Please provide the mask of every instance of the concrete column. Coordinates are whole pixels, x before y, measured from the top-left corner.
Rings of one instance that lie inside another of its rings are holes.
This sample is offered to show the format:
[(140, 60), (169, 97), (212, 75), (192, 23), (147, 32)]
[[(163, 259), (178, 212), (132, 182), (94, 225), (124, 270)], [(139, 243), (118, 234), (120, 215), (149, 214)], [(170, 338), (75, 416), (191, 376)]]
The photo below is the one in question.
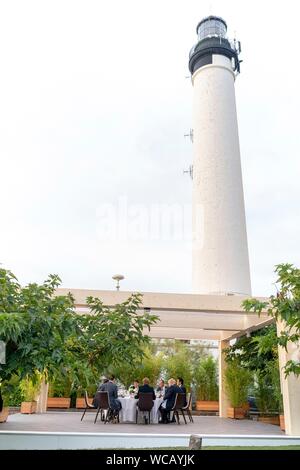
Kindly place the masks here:
[(230, 405), (230, 402), (227, 395), (225, 387), (225, 375), (226, 365), (224, 350), (230, 346), (229, 341), (225, 340), (221, 340), (219, 343), (219, 416), (223, 418), (227, 418), (227, 410)]
[[(293, 436), (300, 436), (300, 377), (296, 377), (293, 373), (286, 378), (283, 369), (288, 360), (293, 360), (300, 361), (300, 346), (289, 342), (287, 351), (281, 347), (278, 348), (279, 356), (280, 377), (281, 383), (281, 388), (283, 399), (283, 403), (285, 424), (286, 434)], [(280, 335), (280, 332), (285, 330), (283, 322), (277, 322), (277, 334)]]
[(43, 380), (41, 384), (40, 393), (37, 402), (37, 413), (45, 413), (47, 410), (47, 404), (48, 392), (49, 384), (44, 381), (46, 380)]

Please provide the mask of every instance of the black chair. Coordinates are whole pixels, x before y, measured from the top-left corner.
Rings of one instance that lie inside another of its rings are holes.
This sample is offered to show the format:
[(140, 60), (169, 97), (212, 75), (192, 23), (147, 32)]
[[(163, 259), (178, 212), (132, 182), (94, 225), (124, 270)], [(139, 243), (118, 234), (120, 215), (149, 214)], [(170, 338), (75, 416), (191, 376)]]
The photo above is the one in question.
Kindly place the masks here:
[(193, 418), (191, 412), (192, 394), (190, 393), (188, 393), (186, 397), (186, 402), (187, 400), (186, 406), (183, 407), (182, 410), (186, 411), (189, 418), (189, 421), (193, 423)]
[(109, 395), (107, 391), (100, 391), (96, 393), (95, 399), (98, 404), (97, 412), (94, 422), (95, 424), (96, 422), (100, 411), (101, 413), (101, 417), (105, 415), (104, 419), (103, 420), (105, 425), (108, 421), (113, 421), (116, 417), (118, 424), (119, 422), (119, 410), (115, 410), (111, 408), (109, 401)]
[(173, 407), (170, 411), (175, 415), (177, 422), (177, 424), (180, 424), (179, 413), (178, 413), (180, 410), (184, 419), (185, 424), (187, 424), (184, 412), (184, 409), (186, 405), (186, 395), (183, 393), (177, 393), (176, 395), (175, 402)]
[[(136, 409), (136, 424), (138, 421), (138, 415), (139, 411), (144, 412), (148, 412), (148, 423), (150, 424), (151, 409), (152, 410), (154, 404), (153, 399), (153, 393), (141, 393), (143, 392), (139, 393), (139, 397)], [(145, 418), (145, 424), (146, 422), (146, 416)]]
[(95, 410), (98, 408), (91, 403), (90, 403), (88, 399), (88, 394), (86, 390), (84, 393), (85, 407), (85, 409), (81, 418), (81, 422), (82, 421), (84, 417), (87, 410)]

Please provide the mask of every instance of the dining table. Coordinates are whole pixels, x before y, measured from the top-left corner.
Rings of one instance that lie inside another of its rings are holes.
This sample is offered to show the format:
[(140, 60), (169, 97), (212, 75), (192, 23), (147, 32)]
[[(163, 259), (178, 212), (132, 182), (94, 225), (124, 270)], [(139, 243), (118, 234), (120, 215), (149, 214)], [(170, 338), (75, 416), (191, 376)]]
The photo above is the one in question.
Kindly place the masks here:
[[(120, 411), (119, 416), (120, 422), (135, 423), (136, 421), (136, 409), (138, 400), (133, 397), (127, 396), (125, 397), (118, 397), (118, 400), (122, 403), (122, 408)], [(164, 400), (161, 398), (155, 398), (153, 406), (150, 416), (150, 420), (151, 424), (158, 424), (160, 416), (159, 407)], [(143, 414), (145, 413), (145, 416), (148, 417), (148, 412), (141, 412), (140, 410), (139, 415), (139, 422), (143, 422)]]

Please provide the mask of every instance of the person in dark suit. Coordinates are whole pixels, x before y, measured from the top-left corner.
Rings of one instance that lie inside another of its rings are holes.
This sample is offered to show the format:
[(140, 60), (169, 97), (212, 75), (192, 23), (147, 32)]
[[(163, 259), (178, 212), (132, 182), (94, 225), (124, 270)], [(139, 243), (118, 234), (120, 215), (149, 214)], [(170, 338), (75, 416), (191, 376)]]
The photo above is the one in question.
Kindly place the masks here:
[(185, 403), (184, 407), (185, 406), (187, 405), (186, 396), (186, 387), (184, 385), (184, 381), (182, 377), (178, 377), (177, 380), (177, 386), (181, 389), (181, 393), (184, 393), (185, 395)]
[(158, 395), (160, 398), (164, 396), (166, 389), (167, 388), (163, 379), (162, 378), (159, 380), (158, 387), (157, 386), (156, 391)]
[(108, 392), (109, 398), (109, 402), (110, 406), (113, 410), (117, 411), (121, 410), (122, 406), (121, 403), (118, 399), (118, 389), (116, 384), (115, 383), (115, 378), (113, 375), (109, 377), (109, 381), (105, 384), (106, 390)]
[(161, 419), (160, 423), (164, 423), (165, 424), (170, 422), (169, 416), (170, 412), (170, 411), (173, 407), (174, 406), (177, 393), (182, 393), (182, 391), (177, 385), (175, 379), (171, 378), (168, 382), (168, 387), (166, 390), (163, 403), (161, 404), (159, 408), (161, 415)]
[[(116, 412), (120, 411), (122, 407), (121, 403), (118, 399), (118, 389), (116, 384), (115, 383), (115, 378), (112, 374), (107, 381), (105, 379), (98, 389), (98, 391), (106, 391), (108, 392), (109, 402), (110, 408)], [(97, 398), (97, 393), (93, 401), (94, 406), (98, 407), (99, 404)]]
[(100, 384), (97, 391), (106, 391), (106, 384), (108, 383), (109, 379), (105, 377), (104, 376), (102, 384)]
[(185, 393), (186, 395), (186, 387), (184, 386), (184, 382), (183, 378), (179, 377), (177, 379), (177, 385), (180, 389), (181, 387), (181, 393)]
[(152, 393), (153, 399), (154, 401), (156, 398), (156, 394), (155, 396), (154, 388), (148, 384), (150, 383), (150, 382), (148, 378), (145, 377), (143, 380), (143, 385), (138, 387), (138, 392), (135, 396), (136, 400), (137, 398), (138, 400), (140, 392), (141, 393)]
[(92, 405), (97, 408), (98, 408), (99, 403), (98, 400), (97, 392), (104, 391), (106, 391), (106, 385), (108, 382), (108, 378), (107, 378), (103, 376), (102, 378), (102, 382), (100, 383), (99, 384), (95, 395), (93, 399)]

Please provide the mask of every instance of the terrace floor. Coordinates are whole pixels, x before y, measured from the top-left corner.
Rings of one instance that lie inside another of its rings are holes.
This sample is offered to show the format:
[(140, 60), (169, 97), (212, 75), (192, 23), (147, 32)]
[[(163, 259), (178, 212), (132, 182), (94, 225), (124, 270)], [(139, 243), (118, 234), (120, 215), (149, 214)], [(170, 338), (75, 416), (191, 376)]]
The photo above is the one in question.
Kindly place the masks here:
[(44, 414), (33, 414), (29, 415), (17, 413), (10, 415), (6, 423), (0, 423), (0, 432), (13, 431), (69, 433), (71, 432), (82, 433), (108, 433), (169, 434), (186, 434), (251, 435), (269, 435), (284, 436), (285, 434), (281, 431), (279, 426), (267, 424), (251, 420), (237, 420), (221, 418), (217, 416), (193, 416), (194, 423), (189, 423), (185, 425), (181, 416), (180, 425), (172, 423), (166, 425), (162, 424), (154, 424), (146, 425), (142, 424), (124, 423), (113, 424), (109, 423), (105, 424), (99, 420), (94, 424), (95, 412), (87, 412), (83, 421), (80, 421), (82, 413), (76, 412), (49, 411)]

